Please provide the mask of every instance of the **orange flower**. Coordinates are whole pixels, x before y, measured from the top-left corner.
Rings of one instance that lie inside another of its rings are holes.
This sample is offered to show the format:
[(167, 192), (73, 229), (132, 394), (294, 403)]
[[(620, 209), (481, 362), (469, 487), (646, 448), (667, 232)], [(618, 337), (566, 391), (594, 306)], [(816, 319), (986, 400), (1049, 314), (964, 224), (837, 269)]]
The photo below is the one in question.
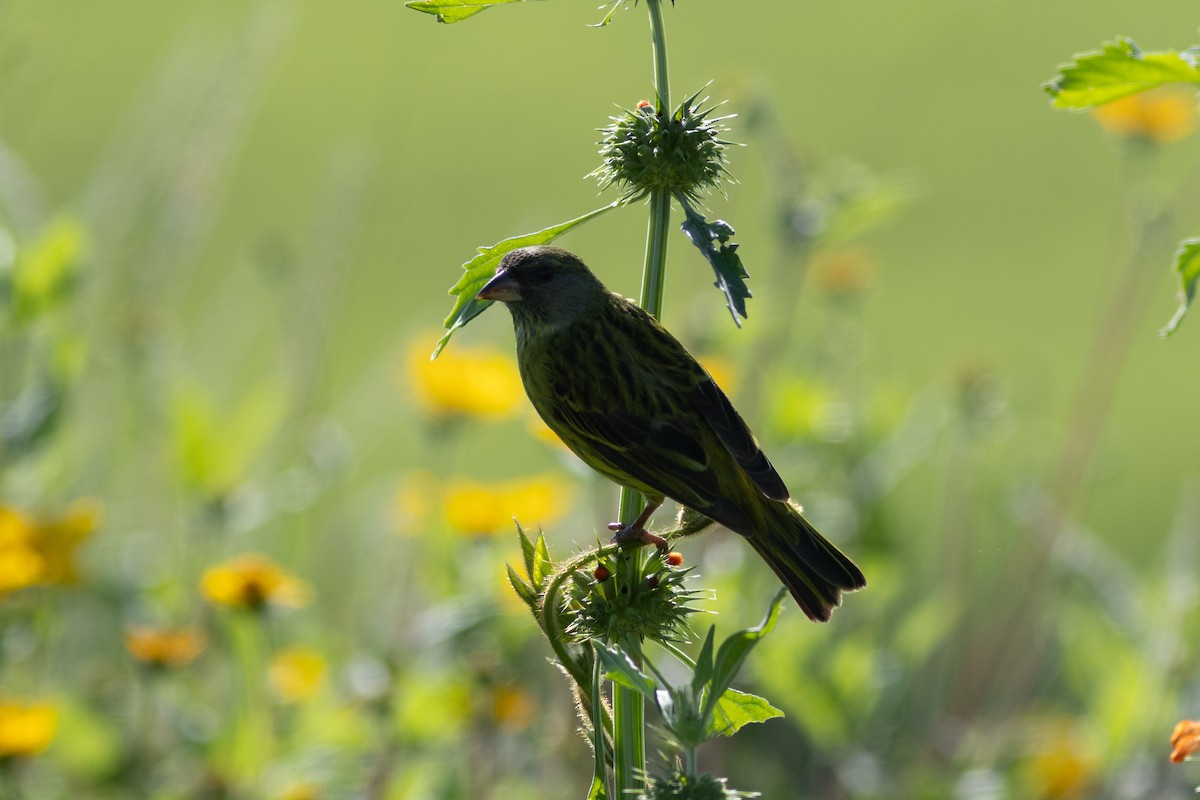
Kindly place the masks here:
[(1173, 747), (1170, 760), (1175, 763), (1179, 763), (1200, 752), (1200, 721), (1184, 720), (1177, 724), (1172, 734), (1170, 742)]
[(127, 629), (124, 635), (124, 642), (127, 650), (135, 659), (150, 666), (163, 668), (187, 665), (205, 649), (206, 641), (202, 633), (195, 629), (185, 628), (175, 630), (159, 629), (147, 626), (134, 626)]
[(1195, 129), (1197, 104), (1195, 91), (1176, 87), (1165, 87), (1128, 96), (1094, 108), (1092, 113), (1101, 126), (1110, 132), (1123, 137), (1139, 139), (1159, 144), (1174, 142), (1187, 136)]
[(209, 601), (216, 604), (256, 611), (264, 608), (267, 604), (289, 607), (299, 607), (307, 604), (311, 595), (311, 587), (305, 582), (288, 573), (264, 555), (251, 553), (239, 556), (225, 563), (206, 570), (202, 577), (201, 586), (202, 592)]
[(411, 388), (418, 403), (437, 418), (462, 415), (493, 419), (511, 417), (520, 407), (524, 394), (518, 370), (513, 358), (494, 348), (457, 346), (444, 350), (436, 360), (430, 361), (429, 354), (433, 348), (429, 339), (422, 337), (410, 344), (407, 355), (407, 378), (404, 385)]
[(0, 765), (6, 758), (34, 756), (46, 749), (54, 737), (57, 728), (58, 712), (53, 706), (44, 704), (20, 703), (0, 700)]

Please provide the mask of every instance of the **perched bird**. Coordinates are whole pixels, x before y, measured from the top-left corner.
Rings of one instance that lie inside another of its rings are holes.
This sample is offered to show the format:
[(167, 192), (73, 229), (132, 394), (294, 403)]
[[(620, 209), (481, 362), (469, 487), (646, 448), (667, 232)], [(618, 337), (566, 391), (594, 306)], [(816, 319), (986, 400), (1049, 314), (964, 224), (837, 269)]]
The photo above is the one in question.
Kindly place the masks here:
[(544, 421), (583, 462), (612, 480), (643, 493), (649, 504), (638, 520), (618, 531), (617, 540), (663, 540), (643, 531), (649, 516), (667, 497), (745, 537), (787, 587), (801, 608), (812, 620), (827, 621), (842, 592), (862, 588), (866, 582), (859, 568), (814, 529), (790, 500), (786, 486), (727, 397), (695, 359), (652, 315), (631, 301), (607, 290), (579, 257), (563, 249), (539, 245), (509, 252), (477, 298), (503, 302), (512, 314), (516, 336), (518, 365), (528, 397)]

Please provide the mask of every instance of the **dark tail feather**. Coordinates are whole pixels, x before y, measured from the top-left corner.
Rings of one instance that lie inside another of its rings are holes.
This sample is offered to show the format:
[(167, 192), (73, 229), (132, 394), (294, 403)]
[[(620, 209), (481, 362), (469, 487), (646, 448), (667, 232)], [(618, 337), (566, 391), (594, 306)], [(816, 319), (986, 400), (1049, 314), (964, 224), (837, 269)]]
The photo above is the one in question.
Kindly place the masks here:
[(749, 536), (750, 543), (786, 586), (804, 613), (814, 621), (828, 621), (834, 608), (841, 604), (841, 591), (854, 591), (865, 586), (865, 579), (858, 567), (812, 527), (794, 507), (781, 503), (772, 503), (773, 508), (766, 531)]

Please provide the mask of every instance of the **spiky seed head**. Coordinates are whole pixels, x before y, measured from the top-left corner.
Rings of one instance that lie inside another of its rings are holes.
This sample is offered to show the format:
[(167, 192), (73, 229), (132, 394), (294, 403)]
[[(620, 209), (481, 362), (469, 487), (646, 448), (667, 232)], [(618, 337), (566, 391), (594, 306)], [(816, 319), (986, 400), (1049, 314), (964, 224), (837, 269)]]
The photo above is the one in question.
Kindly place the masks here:
[(592, 174), (605, 189), (612, 184), (629, 196), (640, 197), (654, 190), (682, 193), (690, 199), (697, 200), (701, 194), (717, 188), (726, 174), (725, 151), (730, 144), (719, 137), (728, 129), (721, 123), (730, 116), (711, 117), (714, 106), (702, 108), (704, 101), (697, 102), (697, 94), (682, 102), (672, 113), (658, 112), (649, 101), (640, 101), (634, 110), (625, 110), (621, 115), (611, 118), (611, 124), (601, 129), (600, 151), (602, 163)]

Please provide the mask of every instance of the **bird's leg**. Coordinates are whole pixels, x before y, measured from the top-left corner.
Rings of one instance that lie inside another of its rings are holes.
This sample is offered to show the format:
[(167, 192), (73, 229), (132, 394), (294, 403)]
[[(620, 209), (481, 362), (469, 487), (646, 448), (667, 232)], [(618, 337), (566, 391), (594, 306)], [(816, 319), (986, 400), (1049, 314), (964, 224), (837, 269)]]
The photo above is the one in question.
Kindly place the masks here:
[(619, 544), (626, 544), (636, 542), (643, 544), (653, 544), (660, 550), (665, 550), (669, 547), (667, 540), (646, 530), (644, 526), (654, 511), (658, 509), (664, 501), (660, 499), (656, 502), (648, 501), (646, 507), (635, 520), (627, 525), (617, 522), (609, 523), (608, 528), (614, 532), (613, 541)]

